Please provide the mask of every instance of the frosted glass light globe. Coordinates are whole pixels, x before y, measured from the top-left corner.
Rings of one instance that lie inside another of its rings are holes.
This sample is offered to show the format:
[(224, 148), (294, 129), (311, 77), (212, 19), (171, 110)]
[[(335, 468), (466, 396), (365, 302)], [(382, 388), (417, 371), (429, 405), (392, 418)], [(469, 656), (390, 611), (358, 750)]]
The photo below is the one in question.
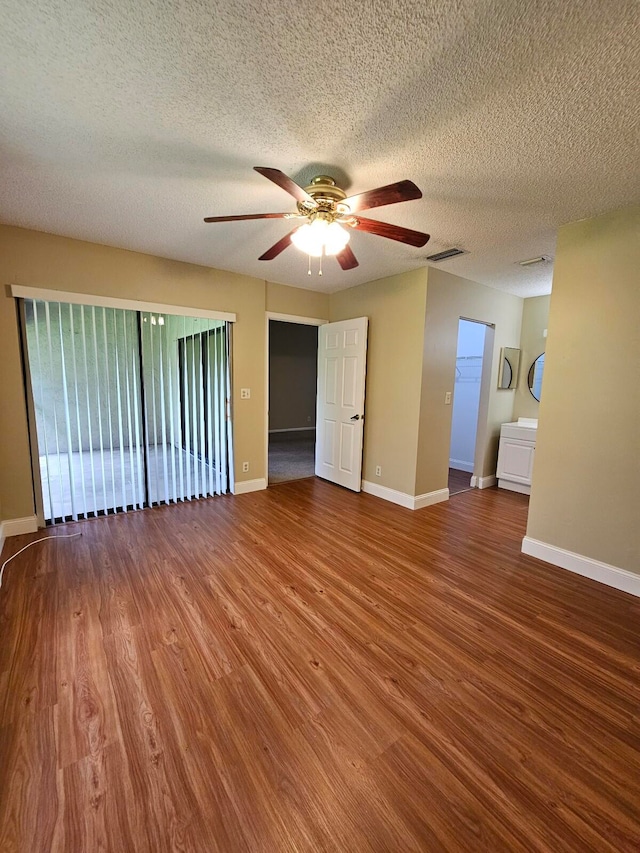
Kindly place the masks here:
[(322, 218), (316, 218), (312, 222), (300, 226), (292, 235), (291, 239), (295, 246), (306, 254), (315, 257), (320, 257), (323, 253), (327, 255), (334, 255), (343, 250), (350, 238), (348, 232), (336, 222), (329, 222)]

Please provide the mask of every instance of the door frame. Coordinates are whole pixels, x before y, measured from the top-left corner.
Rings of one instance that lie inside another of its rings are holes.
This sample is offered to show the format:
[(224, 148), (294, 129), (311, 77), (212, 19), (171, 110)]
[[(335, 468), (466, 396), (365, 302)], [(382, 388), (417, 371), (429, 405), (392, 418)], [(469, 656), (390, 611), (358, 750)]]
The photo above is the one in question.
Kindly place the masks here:
[[(265, 314), (265, 406), (264, 427), (265, 441), (264, 448), (265, 470), (265, 478), (268, 488), (269, 472), (269, 459), (268, 455), (269, 441), (269, 379), (270, 357), (269, 341), (270, 333), (270, 322), (271, 320), (302, 325), (321, 326), (330, 322), (328, 319), (311, 317), (302, 315), (294, 315), (267, 311)], [(317, 386), (316, 388), (316, 401), (317, 399)]]
[[(460, 321), (471, 322), (485, 327), (481, 376), (476, 428), (476, 435), (473, 462), (473, 471), (470, 475), (470, 488), (483, 488), (483, 478), (482, 473), (488, 434), (489, 407), (491, 395), (491, 378), (493, 363), (493, 354), (495, 346), (495, 324), (487, 321), (464, 315), (459, 315), (457, 329), (459, 335)], [(450, 464), (451, 433), (453, 424), (453, 405), (449, 422), (449, 436), (447, 465)], [(456, 355), (457, 357), (458, 336), (456, 336)], [(454, 396), (455, 394), (455, 379), (454, 381)]]

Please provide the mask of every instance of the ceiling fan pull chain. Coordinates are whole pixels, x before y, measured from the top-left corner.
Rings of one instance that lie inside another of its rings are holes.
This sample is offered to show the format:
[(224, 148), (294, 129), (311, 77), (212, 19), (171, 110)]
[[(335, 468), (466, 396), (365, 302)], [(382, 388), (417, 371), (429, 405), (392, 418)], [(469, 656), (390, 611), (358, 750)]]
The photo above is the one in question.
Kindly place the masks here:
[(312, 273), (311, 270), (311, 255), (309, 255), (308, 258), (308, 274), (310, 277)]
[(323, 250), (320, 255), (319, 260), (319, 270), (318, 275), (321, 276), (323, 275), (322, 268), (322, 259), (324, 252), (324, 248), (323, 246)]

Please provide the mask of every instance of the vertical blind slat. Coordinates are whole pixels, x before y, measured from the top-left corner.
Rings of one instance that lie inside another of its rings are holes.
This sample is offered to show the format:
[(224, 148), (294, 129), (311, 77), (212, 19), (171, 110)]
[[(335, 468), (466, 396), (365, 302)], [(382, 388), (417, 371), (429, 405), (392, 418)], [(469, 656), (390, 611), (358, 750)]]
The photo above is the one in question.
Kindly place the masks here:
[(104, 346), (104, 356), (103, 360), (105, 375), (105, 390), (107, 402), (107, 409), (109, 444), (109, 450), (108, 459), (110, 467), (111, 475), (112, 506), (108, 507), (114, 511), (117, 506), (116, 485), (113, 437), (110, 373), (109, 366), (109, 345), (107, 327), (107, 309), (102, 307), (102, 326)]
[(169, 347), (169, 318), (167, 318), (164, 329), (164, 333), (163, 337), (165, 349), (166, 363), (166, 382), (168, 391), (167, 395), (169, 431), (167, 438), (169, 445), (171, 469), (171, 489), (170, 496), (173, 502), (176, 502), (178, 498), (178, 491), (176, 475), (176, 453), (175, 430), (175, 416), (173, 386), (176, 378), (175, 373), (172, 369), (172, 362), (171, 353)]
[(141, 340), (139, 340), (139, 326), (136, 315), (135, 332), (132, 336), (129, 361), (131, 370), (133, 401), (133, 412), (135, 436), (135, 448), (138, 506), (143, 507), (146, 500), (144, 472), (144, 449), (142, 439), (142, 419), (144, 415), (142, 411), (142, 392), (140, 370), (139, 348), (141, 347)]
[(187, 500), (191, 500), (192, 493), (191, 472), (190, 410), (190, 400), (188, 374), (188, 342), (186, 332), (186, 318), (183, 318), (183, 352), (182, 367), (181, 388), (183, 392), (183, 412), (184, 416), (183, 433), (183, 437), (185, 456), (186, 482), (186, 491), (184, 496)]
[(198, 397), (200, 445), (200, 466), (201, 492), (202, 496), (207, 496), (208, 492), (207, 486), (206, 467), (205, 415), (204, 402), (204, 355), (205, 346), (204, 333), (198, 335), (199, 350), (198, 367)]
[[(64, 477), (61, 463), (59, 437), (57, 417), (57, 399), (53, 393), (54, 379), (54, 365), (52, 339), (50, 312), (50, 305), (47, 301), (45, 304), (45, 314), (48, 348), (49, 352), (48, 369), (50, 389), (50, 393), (53, 397), (53, 416), (55, 443), (57, 462), (57, 469), (59, 492), (60, 504), (58, 508), (61, 518), (64, 519), (65, 510), (64, 489)], [(54, 513), (54, 518), (57, 517)]]
[(225, 481), (223, 490), (227, 491), (230, 487), (231, 472), (230, 467), (234, 460), (233, 434), (230, 427), (231, 415), (231, 338), (233, 334), (231, 323), (226, 323), (224, 343), (224, 373), (223, 412), (220, 421), (224, 436), (223, 451), (224, 456), (223, 460)]
[(162, 457), (163, 465), (163, 488), (162, 501), (168, 503), (170, 498), (167, 451), (167, 430), (166, 413), (165, 390), (164, 340), (164, 325), (158, 325), (159, 379), (160, 395), (161, 431)]
[[(180, 500), (184, 500), (185, 490), (184, 451), (183, 419), (182, 380), (182, 366), (184, 359), (184, 347), (182, 339), (178, 335), (176, 339), (176, 360), (173, 373), (175, 377), (175, 381), (176, 395), (175, 393), (176, 405), (173, 420), (175, 424), (176, 440), (174, 443), (178, 459), (178, 470), (179, 478), (178, 487)], [(174, 317), (174, 321), (177, 330), (177, 319)]]
[(95, 514), (98, 509), (98, 503), (96, 487), (95, 468), (95, 457), (93, 443), (93, 434), (91, 414), (90, 388), (89, 381), (86, 335), (85, 306), (80, 306), (81, 312), (81, 323), (82, 349), (84, 361), (85, 396), (87, 411), (87, 429), (91, 476), (91, 489), (93, 501), (91, 509)]
[(216, 458), (217, 462), (216, 471), (218, 492), (222, 493), (224, 486), (223, 474), (225, 461), (224, 456), (222, 440), (222, 431), (224, 428), (225, 408), (224, 399), (224, 379), (222, 373), (224, 361), (223, 357), (222, 346), (224, 339), (225, 328), (221, 327), (216, 338), (215, 363), (216, 409)]
[(101, 395), (100, 391), (101, 381), (99, 370), (98, 341), (97, 323), (96, 316), (96, 308), (92, 305), (91, 314), (95, 364), (94, 362), (95, 374), (95, 383), (97, 402), (97, 415), (100, 459), (101, 473), (102, 477), (101, 482), (102, 487), (101, 492), (103, 512), (107, 513), (108, 509), (107, 487), (105, 470), (104, 447), (102, 421)]
[[(49, 502), (49, 513), (50, 517), (54, 518), (53, 511), (52, 478), (50, 475), (49, 466), (49, 455), (47, 429), (43, 407), (35, 405), (37, 423), (38, 421), (37, 414), (40, 410), (41, 433), (43, 437), (43, 442), (45, 450), (46, 479)], [(42, 358), (41, 354), (37, 302), (33, 302), (35, 341), (35, 346), (37, 361), (37, 374), (39, 378), (40, 398), (41, 402), (44, 396)], [(41, 475), (43, 474), (41, 465)]]
[[(67, 376), (64, 346), (64, 337), (62, 321), (62, 304), (58, 304), (58, 329), (60, 348), (61, 381), (62, 389), (64, 423), (65, 427), (67, 452), (67, 465), (69, 477), (70, 514), (73, 520), (78, 520), (75, 491), (75, 479), (73, 463), (74, 461), (74, 448), (71, 431), (71, 422), (69, 404)], [(63, 507), (62, 517), (66, 517), (66, 507)]]
[(207, 437), (207, 463), (208, 485), (208, 493), (212, 495), (217, 494), (214, 481), (214, 458), (213, 425), (212, 372), (211, 368), (212, 350), (212, 333), (210, 330), (207, 334), (204, 359), (205, 375), (205, 394)]
[(117, 404), (117, 417), (120, 475), (121, 481), (122, 511), (127, 512), (128, 500), (126, 488), (125, 447), (123, 425), (122, 396), (121, 374), (118, 343), (118, 333), (116, 309), (112, 309), (113, 313), (114, 344), (113, 348), (115, 368), (116, 392)]
[(191, 432), (191, 442), (193, 449), (192, 459), (194, 488), (194, 497), (200, 497), (200, 489), (197, 460), (198, 450), (198, 418), (197, 407), (196, 384), (196, 363), (199, 355), (192, 323), (191, 343), (193, 354), (193, 358), (191, 366), (191, 395), (192, 409)]
[(78, 384), (78, 376), (75, 327), (74, 314), (74, 306), (69, 303), (69, 316), (72, 364), (73, 372), (73, 384), (75, 396), (75, 403), (74, 410), (76, 418), (78, 453), (82, 499), (82, 515), (86, 515), (87, 509), (86, 479), (84, 465), (84, 446), (80, 413), (80, 404)]
[(129, 312), (123, 311), (122, 314), (123, 337), (123, 357), (122, 355), (126, 402), (127, 444), (128, 450), (129, 472), (131, 484), (131, 504), (134, 510), (138, 505), (135, 473), (134, 454), (134, 445), (132, 429), (131, 396), (131, 392), (129, 371), (127, 322), (129, 318)]

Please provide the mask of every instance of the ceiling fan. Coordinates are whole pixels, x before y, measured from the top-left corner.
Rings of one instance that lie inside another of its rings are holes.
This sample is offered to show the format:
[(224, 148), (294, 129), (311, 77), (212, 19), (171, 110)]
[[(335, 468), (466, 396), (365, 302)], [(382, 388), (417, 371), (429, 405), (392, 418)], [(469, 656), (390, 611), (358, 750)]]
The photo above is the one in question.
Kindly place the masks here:
[(211, 217), (204, 218), (205, 223), (266, 219), (286, 219), (299, 220), (296, 227), (260, 256), (259, 260), (273, 260), (292, 243), (311, 258), (334, 254), (343, 270), (353, 269), (358, 266), (358, 262), (348, 243), (350, 236), (348, 229), (352, 228), (418, 247), (425, 245), (430, 235), (403, 227), (362, 217), (360, 211), (395, 203), (422, 198), (422, 193), (412, 181), (405, 180), (349, 197), (336, 183), (334, 179), (325, 175), (316, 176), (304, 189), (281, 171), (273, 168), (255, 166), (256, 171), (279, 186), (297, 200), (297, 213), (274, 213)]

